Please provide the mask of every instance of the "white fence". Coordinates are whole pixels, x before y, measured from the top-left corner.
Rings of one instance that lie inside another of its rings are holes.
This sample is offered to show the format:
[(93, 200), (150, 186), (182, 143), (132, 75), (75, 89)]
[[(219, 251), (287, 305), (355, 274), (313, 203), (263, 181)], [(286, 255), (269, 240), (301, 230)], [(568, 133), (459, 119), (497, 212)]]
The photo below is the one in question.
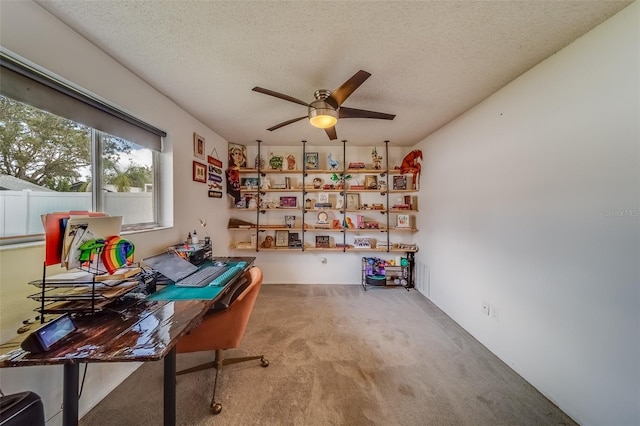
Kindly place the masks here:
[[(79, 210), (92, 210), (92, 193), (68, 192), (0, 191), (0, 237), (9, 237), (44, 233), (41, 218), (43, 214), (60, 211)], [(154, 221), (153, 212), (153, 193), (137, 192), (139, 193), (103, 193), (105, 210), (110, 216), (123, 216), (123, 224), (149, 223)]]

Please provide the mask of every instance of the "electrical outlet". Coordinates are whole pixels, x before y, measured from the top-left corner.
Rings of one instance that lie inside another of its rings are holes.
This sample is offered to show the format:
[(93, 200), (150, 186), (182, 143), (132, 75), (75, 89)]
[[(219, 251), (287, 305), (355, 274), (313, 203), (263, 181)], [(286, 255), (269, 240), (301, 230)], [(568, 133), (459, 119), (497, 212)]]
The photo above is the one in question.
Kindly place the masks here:
[(326, 264), (327, 262), (327, 258), (325, 257), (321, 257), (321, 263)]
[(490, 306), (489, 302), (485, 301), (483, 301), (482, 304), (482, 313), (488, 316), (489, 316), (490, 312)]
[(493, 320), (498, 321), (499, 321), (499, 308), (493, 305), (491, 305), (490, 308), (490, 315)]

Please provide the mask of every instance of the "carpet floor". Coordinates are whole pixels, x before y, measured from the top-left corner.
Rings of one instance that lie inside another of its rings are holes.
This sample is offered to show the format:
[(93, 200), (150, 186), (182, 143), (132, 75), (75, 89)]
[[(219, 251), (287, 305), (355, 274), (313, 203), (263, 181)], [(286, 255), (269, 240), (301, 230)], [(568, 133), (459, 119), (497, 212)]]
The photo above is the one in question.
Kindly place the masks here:
[[(418, 292), (401, 288), (373, 288), (365, 292), (359, 285), (263, 285), (240, 348), (226, 351), (225, 357), (264, 354), (271, 364), (268, 368), (261, 368), (258, 360), (228, 366), (223, 369), (216, 398), (224, 407), (218, 416), (209, 411), (214, 369), (180, 376), (177, 380), (177, 425), (575, 425), (570, 418)], [(163, 362), (149, 362), (139, 368), (80, 421), (80, 426), (119, 425), (162, 425)], [(178, 355), (178, 370), (213, 360), (213, 352)]]

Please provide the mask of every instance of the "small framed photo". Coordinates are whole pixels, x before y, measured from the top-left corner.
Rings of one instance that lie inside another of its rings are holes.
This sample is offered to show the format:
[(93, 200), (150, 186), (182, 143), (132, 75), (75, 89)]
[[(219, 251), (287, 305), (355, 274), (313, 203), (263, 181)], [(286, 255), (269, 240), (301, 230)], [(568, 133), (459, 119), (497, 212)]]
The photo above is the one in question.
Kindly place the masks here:
[(295, 227), (296, 216), (292, 215), (285, 215), (284, 217), (285, 225), (287, 228), (291, 228)]
[(355, 210), (359, 209), (360, 205), (360, 199), (359, 194), (355, 193), (348, 193), (346, 196), (346, 206), (348, 210)]
[(249, 190), (256, 189), (256, 191), (259, 187), (259, 178), (250, 177), (248, 178), (242, 178), (241, 181), (241, 188), (244, 188)]
[(275, 237), (275, 246), (278, 247), (288, 247), (289, 243), (289, 231), (283, 230), (276, 230)]
[(354, 247), (357, 248), (367, 248), (367, 249), (371, 248), (371, 241), (370, 237), (354, 237)]
[(295, 154), (291, 153), (288, 153), (284, 155), (284, 164), (283, 169), (290, 170), (296, 170), (296, 158)]
[(206, 183), (206, 181), (207, 165), (196, 161), (193, 161), (193, 180), (197, 182)]
[(336, 209), (342, 209), (343, 207), (343, 198), (341, 197), (337, 199), (336, 204)]
[(281, 196), (280, 199), (280, 207), (283, 208), (297, 208), (297, 197), (293, 196)]
[(194, 132), (194, 156), (195, 156), (204, 160), (205, 158), (205, 138), (201, 136)]
[(318, 203), (329, 203), (329, 194), (327, 193), (319, 193), (318, 196)]
[(316, 248), (330, 248), (330, 237), (328, 236), (316, 236)]
[(377, 189), (378, 187), (377, 176), (375, 175), (365, 175), (365, 184), (364, 182), (365, 189)]
[(305, 153), (305, 162), (304, 162), (306, 170), (317, 170), (319, 167), (319, 156), (318, 152), (307, 152), (309, 153)]
[(299, 234), (298, 232), (289, 232), (288, 241), (288, 247), (291, 248), (298, 248), (302, 247), (302, 243), (300, 239)]
[(393, 189), (396, 190), (403, 190), (407, 189), (407, 183), (406, 176), (404, 175), (394, 175), (393, 178)]
[(397, 220), (396, 227), (401, 228), (409, 228), (410, 226), (410, 219), (409, 215), (405, 214), (398, 214), (397, 216)]
[(272, 152), (269, 155), (268, 165), (271, 170), (281, 170), (283, 169), (284, 159), (284, 155), (280, 153), (276, 153)]

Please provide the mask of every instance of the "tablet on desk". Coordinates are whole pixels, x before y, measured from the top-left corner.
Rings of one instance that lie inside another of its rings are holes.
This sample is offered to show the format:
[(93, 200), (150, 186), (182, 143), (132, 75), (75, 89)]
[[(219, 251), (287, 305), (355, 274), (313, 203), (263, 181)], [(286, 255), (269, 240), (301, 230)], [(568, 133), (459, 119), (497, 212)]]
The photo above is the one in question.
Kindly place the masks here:
[(56, 344), (78, 329), (76, 325), (69, 314), (65, 314), (45, 324), (32, 332), (21, 344), (22, 349), (26, 350), (33, 353), (37, 353), (46, 352)]

